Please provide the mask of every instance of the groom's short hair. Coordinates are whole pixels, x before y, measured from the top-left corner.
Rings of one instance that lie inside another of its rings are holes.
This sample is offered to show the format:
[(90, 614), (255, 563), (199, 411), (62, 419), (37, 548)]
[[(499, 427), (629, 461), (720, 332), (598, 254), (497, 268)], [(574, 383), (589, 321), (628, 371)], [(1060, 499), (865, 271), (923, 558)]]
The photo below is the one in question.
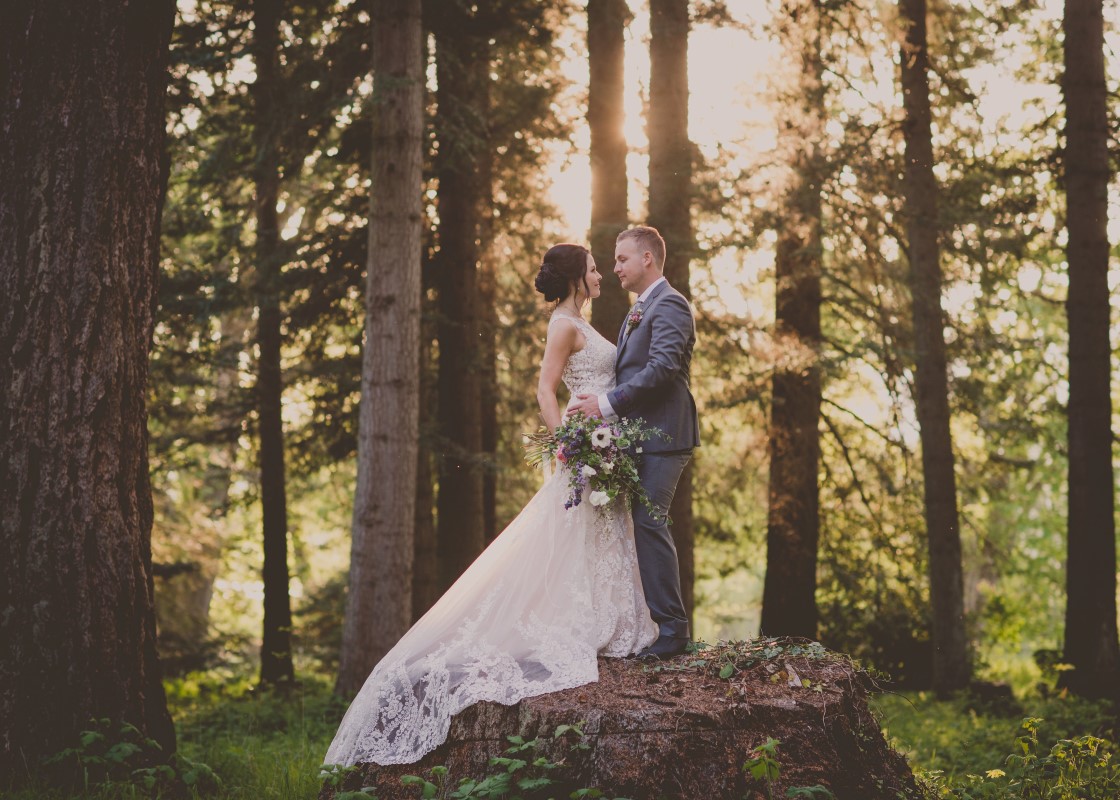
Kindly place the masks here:
[(650, 252), (657, 267), (663, 271), (666, 259), (666, 245), (664, 240), (657, 229), (649, 226), (638, 226), (625, 230), (619, 234), (616, 241), (627, 239), (632, 239), (640, 250)]

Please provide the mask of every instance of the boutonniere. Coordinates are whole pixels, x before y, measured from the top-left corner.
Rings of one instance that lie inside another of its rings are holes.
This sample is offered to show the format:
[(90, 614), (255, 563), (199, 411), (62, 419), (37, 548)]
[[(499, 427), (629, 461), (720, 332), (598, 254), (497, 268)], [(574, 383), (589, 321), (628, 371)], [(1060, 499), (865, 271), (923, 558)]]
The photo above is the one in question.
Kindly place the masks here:
[(627, 333), (630, 333), (638, 326), (642, 319), (643, 313), (643, 308), (639, 305), (630, 312), (627, 318)]

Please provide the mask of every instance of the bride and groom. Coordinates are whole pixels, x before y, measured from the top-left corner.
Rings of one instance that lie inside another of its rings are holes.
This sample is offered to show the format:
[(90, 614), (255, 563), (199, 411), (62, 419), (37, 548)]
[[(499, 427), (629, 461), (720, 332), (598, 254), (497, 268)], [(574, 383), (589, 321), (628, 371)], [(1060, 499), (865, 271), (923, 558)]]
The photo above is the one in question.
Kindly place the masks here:
[(616, 243), (614, 272), (625, 289), (639, 296), (622, 324), (617, 343), (608, 342), (582, 317), (581, 308), (598, 295), (602, 277), (588, 249), (575, 244), (557, 244), (546, 253), (534, 285), (555, 307), (550, 317), (537, 394), (545, 424), (554, 431), (563, 418), (556, 395), (561, 380), (572, 396), (566, 411), (607, 418), (640, 417), (668, 435), (646, 443), (639, 467), (640, 482), (660, 515), (652, 515), (641, 502), (628, 509), (622, 498), (599, 508), (585, 502), (566, 510), (567, 480), (561, 472), (553, 473), (517, 516), (440, 599), (378, 663), (346, 713), (324, 760), (331, 765), (413, 763), (445, 741), (454, 714), (483, 700), (511, 704), (525, 698), (586, 684), (598, 680), (597, 656), (663, 658), (684, 652), (690, 629), (681, 597), (677, 556), (666, 518), (680, 475), (699, 439), (696, 409), (688, 384), (695, 330), (689, 303), (664, 279), (665, 242), (654, 228), (641, 226), (621, 232)]

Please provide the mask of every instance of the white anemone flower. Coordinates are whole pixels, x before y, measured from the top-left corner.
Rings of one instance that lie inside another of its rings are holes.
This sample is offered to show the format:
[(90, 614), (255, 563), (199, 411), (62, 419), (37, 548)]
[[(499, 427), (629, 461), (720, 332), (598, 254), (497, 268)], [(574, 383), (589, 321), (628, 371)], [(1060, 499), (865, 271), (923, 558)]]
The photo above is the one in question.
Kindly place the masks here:
[(596, 470), (590, 466), (584, 465), (582, 468), (582, 472), (583, 476), (589, 478), (597, 474)]
[(597, 448), (601, 449), (609, 445), (612, 439), (610, 428), (605, 426), (596, 429), (591, 436), (592, 445)]
[(590, 503), (594, 506), (602, 506), (609, 502), (610, 498), (608, 494), (604, 491), (594, 491), (590, 493), (589, 498)]

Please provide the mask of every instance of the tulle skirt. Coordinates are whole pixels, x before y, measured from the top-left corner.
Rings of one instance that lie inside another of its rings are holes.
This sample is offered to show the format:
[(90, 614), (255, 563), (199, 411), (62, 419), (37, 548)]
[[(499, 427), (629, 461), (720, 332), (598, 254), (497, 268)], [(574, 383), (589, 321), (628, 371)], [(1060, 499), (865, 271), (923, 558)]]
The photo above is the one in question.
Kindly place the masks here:
[(621, 657), (635, 653), (655, 641), (658, 632), (646, 606), (637, 564), (630, 513), (620, 501), (596, 509), (586, 502), (566, 511), (567, 479), (563, 472), (552, 475), (522, 511), (374, 669), (347, 712), (326, 755), (326, 764), (374, 763), (383, 765), (415, 762), (445, 741), (453, 715), (481, 700), (512, 704), (525, 698), (590, 683), (598, 680), (597, 655)]

